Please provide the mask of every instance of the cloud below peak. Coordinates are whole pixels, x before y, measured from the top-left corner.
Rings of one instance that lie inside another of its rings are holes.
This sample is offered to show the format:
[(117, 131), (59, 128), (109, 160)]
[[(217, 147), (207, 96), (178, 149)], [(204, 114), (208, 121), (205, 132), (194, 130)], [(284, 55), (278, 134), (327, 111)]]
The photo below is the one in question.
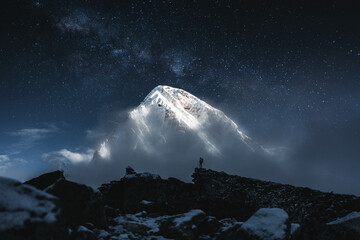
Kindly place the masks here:
[(45, 159), (51, 161), (70, 162), (74, 164), (84, 163), (88, 163), (89, 162), (93, 159), (94, 153), (95, 151), (92, 149), (88, 149), (84, 152), (75, 152), (65, 149), (61, 149), (61, 150), (43, 154), (43, 159)]

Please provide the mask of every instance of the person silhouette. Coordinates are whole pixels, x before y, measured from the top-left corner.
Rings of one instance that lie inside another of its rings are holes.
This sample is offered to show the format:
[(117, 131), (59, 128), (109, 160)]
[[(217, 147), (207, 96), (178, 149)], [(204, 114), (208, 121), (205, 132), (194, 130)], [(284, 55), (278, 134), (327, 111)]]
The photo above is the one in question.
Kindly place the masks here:
[(202, 167), (204, 160), (202, 157), (200, 157), (199, 162), (199, 168), (202, 169)]

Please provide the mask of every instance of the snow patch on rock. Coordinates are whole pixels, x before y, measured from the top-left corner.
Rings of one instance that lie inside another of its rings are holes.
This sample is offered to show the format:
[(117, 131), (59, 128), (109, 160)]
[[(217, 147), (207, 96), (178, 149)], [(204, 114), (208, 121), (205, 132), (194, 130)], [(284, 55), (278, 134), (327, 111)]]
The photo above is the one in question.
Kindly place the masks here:
[(353, 212), (343, 217), (331, 222), (327, 223), (327, 225), (334, 225), (343, 223), (357, 218), (360, 218), (360, 212)]
[(173, 220), (173, 221), (176, 225), (176, 227), (178, 227), (183, 224), (187, 222), (189, 222), (195, 217), (199, 215), (205, 215), (205, 214), (202, 210), (198, 209), (194, 209), (190, 211), (186, 213), (185, 213), (178, 217)]
[(56, 221), (59, 214), (54, 201), (56, 197), (34, 188), (30, 186), (8, 178), (0, 177), (0, 210), (1, 208), (0, 217), (0, 231), (11, 229), (21, 229), (26, 222), (39, 222), (52, 223)]
[(261, 208), (245, 222), (242, 224), (241, 229), (244, 230), (252, 235), (254, 235), (261, 239), (273, 240), (280, 239), (284, 239), (286, 236), (287, 223), (288, 219), (288, 214), (284, 210), (277, 208)]

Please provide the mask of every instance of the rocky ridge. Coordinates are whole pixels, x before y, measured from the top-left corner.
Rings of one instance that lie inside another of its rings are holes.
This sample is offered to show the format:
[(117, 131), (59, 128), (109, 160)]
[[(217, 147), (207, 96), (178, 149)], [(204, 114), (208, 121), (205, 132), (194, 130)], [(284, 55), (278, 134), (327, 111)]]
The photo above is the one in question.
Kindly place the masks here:
[[(159, 175), (129, 171), (122, 179), (102, 185), (98, 191), (84, 185), (66, 180), (62, 172), (58, 171), (42, 175), (23, 184), (7, 179), (0, 178), (0, 190), (2, 197), (0, 203), (0, 240), (4, 235), (8, 239), (133, 239), (329, 239), (360, 239), (360, 198), (355, 196), (320, 192), (320, 191), (246, 178), (206, 169), (197, 168), (193, 174), (193, 183), (186, 183), (174, 178), (162, 179)], [(19, 211), (28, 218), (14, 226), (5, 225), (6, 219), (15, 220), (19, 215)], [(40, 206), (38, 214), (19, 201), (29, 197), (33, 206)], [(43, 214), (41, 206), (49, 206)], [(17, 198), (10, 198), (15, 190)], [(49, 214), (54, 218), (45, 217)], [(18, 206), (14, 211), (14, 204)]]

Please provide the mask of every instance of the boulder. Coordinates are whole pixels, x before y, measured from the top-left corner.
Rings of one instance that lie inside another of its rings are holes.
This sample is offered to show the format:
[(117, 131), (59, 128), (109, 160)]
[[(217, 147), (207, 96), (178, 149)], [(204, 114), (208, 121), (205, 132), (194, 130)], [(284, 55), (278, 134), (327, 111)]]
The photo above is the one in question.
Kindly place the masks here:
[(252, 216), (245, 222), (241, 226), (239, 229), (241, 235), (245, 236), (242, 238), (246, 239), (277, 240), (288, 239), (290, 234), (290, 226), (288, 214), (284, 210), (277, 208), (261, 208)]
[(77, 231), (73, 231), (70, 238), (72, 240), (95, 240), (96, 238), (96, 236), (93, 231), (84, 226), (80, 225), (76, 230)]
[(175, 214), (181, 212), (186, 212), (196, 207), (194, 185), (190, 183), (185, 183), (175, 178), (163, 179), (157, 175), (149, 173), (136, 173), (132, 170), (118, 181), (113, 181), (108, 184), (103, 184), (99, 189), (103, 195), (105, 203), (111, 207), (119, 209), (124, 214), (135, 213), (143, 211), (146, 211), (150, 213), (156, 213), (160, 215), (171, 214)]
[(264, 208), (280, 208), (285, 210), (288, 214), (291, 222), (295, 222), (301, 224), (305, 221), (316, 219), (320, 223), (325, 223), (354, 211), (360, 211), (360, 198), (356, 196), (322, 192), (303, 187), (299, 187), (267, 181), (263, 181), (224, 173), (202, 168), (196, 168), (193, 176), (194, 188), (198, 191), (193, 202), (198, 204), (195, 206), (205, 211), (206, 213), (219, 219), (235, 217), (242, 221), (244, 221), (254, 214), (257, 209)]
[(186, 239), (196, 239), (199, 234), (199, 227), (203, 222), (207, 220), (206, 215), (202, 210), (194, 209), (186, 213), (180, 214), (166, 218), (160, 225), (160, 235), (161, 235), (167, 238)]
[(351, 240), (360, 239), (360, 212), (353, 212), (343, 217), (328, 223), (327, 224), (330, 235), (334, 236), (334, 239), (344, 239)]
[(60, 201), (60, 206), (68, 225), (73, 228), (88, 222), (92, 223), (96, 226), (101, 228), (106, 226), (107, 224), (104, 205), (102, 200), (102, 196), (100, 192), (95, 192), (91, 187), (66, 180), (61, 171), (56, 171), (51, 173), (45, 174), (25, 182), (27, 183), (44, 190), (49, 193), (57, 197)]
[(58, 206), (58, 199), (54, 196), (30, 186), (11, 179), (0, 177), (0, 239), (67, 239), (66, 229)]
[(64, 173), (63, 175), (63, 171), (58, 170), (56, 171), (55, 171), (43, 174), (38, 177), (32, 179), (25, 182), (25, 184), (31, 185), (41, 190), (44, 190), (55, 183), (60, 180), (65, 180)]

